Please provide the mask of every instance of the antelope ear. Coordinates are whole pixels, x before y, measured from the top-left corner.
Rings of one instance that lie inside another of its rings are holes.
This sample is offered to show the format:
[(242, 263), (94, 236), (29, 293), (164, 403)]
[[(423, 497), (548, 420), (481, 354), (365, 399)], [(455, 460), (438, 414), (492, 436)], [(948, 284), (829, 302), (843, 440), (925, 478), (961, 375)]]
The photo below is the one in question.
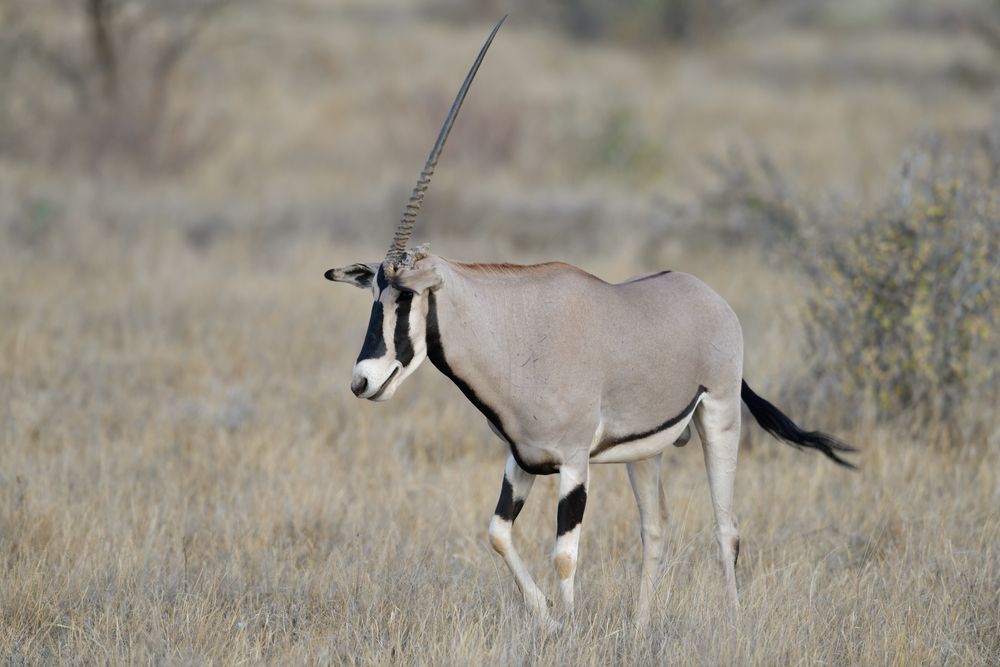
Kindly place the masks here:
[(443, 281), (432, 264), (424, 267), (399, 268), (391, 280), (391, 284), (399, 290), (419, 294), (427, 290), (437, 290), (441, 285)]
[(374, 276), (380, 264), (371, 264), (357, 263), (343, 268), (333, 268), (324, 273), (325, 278), (332, 281), (348, 283), (360, 288), (370, 288)]

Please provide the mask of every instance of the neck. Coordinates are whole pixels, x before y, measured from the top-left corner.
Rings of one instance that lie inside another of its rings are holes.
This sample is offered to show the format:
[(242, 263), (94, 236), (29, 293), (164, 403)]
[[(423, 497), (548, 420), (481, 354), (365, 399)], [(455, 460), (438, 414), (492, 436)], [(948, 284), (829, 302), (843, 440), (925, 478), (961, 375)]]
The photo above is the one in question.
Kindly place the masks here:
[(489, 354), (508, 340), (507, 329), (513, 311), (519, 310), (516, 303), (524, 297), (524, 289), (511, 289), (510, 283), (518, 280), (519, 276), (496, 265), (469, 265), (436, 258), (436, 269), (441, 274), (443, 286), (440, 290), (428, 293), (427, 338), (428, 356), (437, 368), (457, 383), (456, 374), (477, 385), (480, 378), (488, 378), (489, 382), (502, 381), (495, 366), (495, 354)]
[(504, 439), (511, 442), (504, 429), (504, 425), (495, 410), (485, 403), (464, 377), (458, 374), (452, 366), (446, 353), (441, 331), (439, 304), (436, 293), (432, 291), (427, 294), (428, 310), (426, 322), (426, 333), (427, 355), (432, 364), (458, 387), (472, 404), (481, 412)]

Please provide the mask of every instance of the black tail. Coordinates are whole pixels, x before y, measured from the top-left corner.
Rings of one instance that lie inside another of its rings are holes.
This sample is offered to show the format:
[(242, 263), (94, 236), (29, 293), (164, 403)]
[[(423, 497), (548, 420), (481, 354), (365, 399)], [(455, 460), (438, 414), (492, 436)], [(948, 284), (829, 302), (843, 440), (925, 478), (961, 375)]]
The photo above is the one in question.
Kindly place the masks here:
[(742, 384), (741, 395), (750, 412), (764, 430), (776, 438), (801, 449), (802, 447), (816, 449), (838, 464), (856, 470), (856, 466), (840, 457), (837, 452), (849, 453), (857, 451), (856, 449), (824, 433), (816, 431), (804, 431), (789, 418), (768, 401), (754, 393), (744, 380)]

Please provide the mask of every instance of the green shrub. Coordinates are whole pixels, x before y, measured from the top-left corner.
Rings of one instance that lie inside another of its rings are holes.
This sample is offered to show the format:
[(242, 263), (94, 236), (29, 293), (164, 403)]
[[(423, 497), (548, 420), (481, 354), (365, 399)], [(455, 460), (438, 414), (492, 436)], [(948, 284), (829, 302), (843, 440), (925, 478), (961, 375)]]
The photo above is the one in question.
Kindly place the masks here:
[(618, 106), (609, 110), (591, 135), (586, 137), (582, 143), (584, 154), (583, 164), (588, 168), (609, 174), (614, 174), (624, 179), (646, 184), (656, 179), (662, 171), (663, 157), (655, 142), (649, 140), (635, 116), (627, 107)]
[(917, 429), (942, 426), (946, 434), (993, 427), (1000, 361), (1000, 212), (1000, 112), (994, 127), (946, 149), (938, 140), (914, 150), (904, 163), (899, 190), (889, 202), (855, 229), (838, 231), (831, 225), (822, 225), (815, 251), (802, 254), (802, 262), (818, 289), (807, 301), (805, 316), (814, 375), (819, 376), (850, 405), (873, 401), (880, 417), (905, 423)]
[(933, 172), (916, 184), (913, 197), (867, 220), (860, 228), (840, 239), (833, 235), (828, 252), (809, 268), (820, 290), (807, 301), (806, 314), (811, 357), (847, 396), (861, 395), (875, 400), (881, 416), (904, 416), (920, 427), (936, 422), (951, 422), (960, 417), (960, 407), (967, 399), (980, 397), (996, 384), (996, 327), (1000, 313), (1000, 201), (995, 186), (983, 181), (975, 171), (966, 171), (963, 179), (945, 177)]
[(787, 400), (821, 407), (827, 419), (854, 420), (873, 411), (878, 419), (965, 438), (972, 430), (996, 428), (995, 406), (1000, 379), (1000, 162), (1000, 108), (992, 128), (948, 145), (937, 138), (909, 152), (898, 188), (880, 208), (851, 225), (841, 206), (808, 205), (767, 157), (736, 154), (716, 165), (723, 186), (706, 203), (705, 212), (722, 238), (741, 245), (757, 240), (770, 253), (779, 252), (807, 275), (815, 289), (806, 298), (803, 316), (806, 330), (807, 392), (799, 384)]

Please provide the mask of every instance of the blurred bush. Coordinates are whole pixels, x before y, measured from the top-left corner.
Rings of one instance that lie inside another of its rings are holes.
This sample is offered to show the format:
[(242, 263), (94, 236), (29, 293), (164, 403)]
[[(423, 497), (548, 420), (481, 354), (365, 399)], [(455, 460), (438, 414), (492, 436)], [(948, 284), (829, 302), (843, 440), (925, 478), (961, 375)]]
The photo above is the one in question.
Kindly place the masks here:
[(584, 154), (581, 163), (586, 169), (614, 175), (639, 183), (649, 183), (661, 176), (664, 159), (658, 143), (648, 137), (630, 109), (624, 106), (616, 106), (608, 111), (591, 134), (583, 138), (581, 145)]
[(760, 244), (761, 248), (794, 249), (792, 254), (797, 254), (808, 217), (803, 209), (804, 197), (799, 193), (794, 184), (763, 149), (758, 147), (751, 152), (732, 146), (725, 158), (709, 158), (707, 162), (717, 181), (715, 188), (704, 197), (702, 217), (713, 232), (732, 245)]
[(904, 163), (904, 177), (896, 202), (865, 221), (859, 228), (844, 236), (826, 235), (827, 252), (806, 266), (820, 290), (808, 300), (806, 312), (811, 358), (846, 396), (863, 395), (876, 401), (881, 415), (904, 416), (919, 428), (938, 423), (953, 424), (964, 416), (963, 403), (996, 394), (1000, 308), (1000, 146), (986, 141), (964, 148), (965, 154), (957, 157), (923, 146)]
[(845, 222), (844, 204), (811, 205), (763, 152), (752, 156), (736, 151), (714, 164), (722, 186), (707, 202), (704, 214), (723, 238), (738, 244), (759, 243), (771, 262), (781, 257), (809, 277), (813, 288), (806, 291), (803, 313), (807, 335), (805, 391), (789, 399), (844, 416), (871, 413), (917, 430), (930, 430), (929, 437), (937, 440), (995, 426), (994, 409), (1000, 387), (1000, 171), (1000, 105), (989, 128), (950, 143), (934, 136), (911, 150), (904, 160), (897, 192), (876, 211), (857, 216), (862, 222)]
[(174, 89), (179, 70), (210, 21), (230, 0), (34, 0), (30, 2), (0, 1), (0, 150), (20, 156), (46, 156), (52, 163), (74, 162), (87, 165), (107, 157), (127, 160), (130, 166), (179, 168), (204, 153), (214, 133), (192, 113), (195, 103), (180, 104)]
[(890, 25), (928, 30), (973, 31), (996, 48), (1000, 48), (1000, 2), (993, 0), (789, 0), (475, 0), (424, 0), (431, 13), (451, 18), (473, 16), (489, 21), (508, 12), (518, 19), (542, 24), (581, 40), (612, 39), (627, 43), (641, 43), (663, 39), (675, 43), (694, 42), (739, 26), (817, 26), (854, 29)]
[(768, 4), (770, 0), (754, 0), (748, 3), (731, 0), (567, 0), (556, 2), (518, 0), (499, 2), (495, 0), (477, 0), (471, 3), (452, 0), (430, 0), (430, 6), (436, 13), (452, 16), (471, 13), (481, 16), (494, 17), (508, 12), (523, 20), (538, 22), (558, 29), (580, 40), (609, 39), (638, 42), (659, 39), (682, 41), (712, 33), (727, 25), (739, 15), (744, 16), (747, 9)]
[(750, 160), (739, 153), (717, 166), (724, 184), (707, 211), (719, 218), (724, 235), (743, 244), (756, 237), (772, 253), (776, 248), (815, 285), (806, 298), (804, 315), (807, 337), (809, 403), (849, 418), (875, 410), (878, 418), (933, 432), (932, 437), (966, 437), (971, 429), (990, 428), (1000, 377), (1000, 207), (1000, 107), (992, 127), (951, 144), (934, 137), (913, 148), (904, 159), (898, 191), (876, 211), (865, 216), (860, 224), (843, 224), (838, 205), (809, 206), (765, 155)]
[[(719, 27), (724, 23), (736, 3), (726, 0), (622, 0), (618, 2), (607, 2), (603, 0), (570, 0), (565, 2), (551, 3), (548, 8), (553, 20), (566, 28), (572, 36), (583, 39), (614, 37), (629, 40), (641, 40), (656, 37), (663, 37), (676, 41), (683, 40)], [(534, 8), (543, 11), (548, 3), (523, 2), (525, 9)]]

